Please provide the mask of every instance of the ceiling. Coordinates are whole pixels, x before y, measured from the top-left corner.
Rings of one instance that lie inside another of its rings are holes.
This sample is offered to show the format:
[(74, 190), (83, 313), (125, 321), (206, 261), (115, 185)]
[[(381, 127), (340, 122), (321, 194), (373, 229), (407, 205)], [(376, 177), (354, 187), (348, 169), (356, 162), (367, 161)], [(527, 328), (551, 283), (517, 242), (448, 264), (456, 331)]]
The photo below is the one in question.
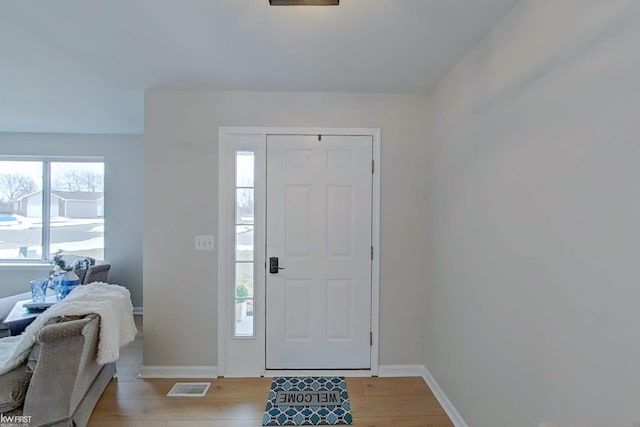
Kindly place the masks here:
[(266, 0), (1, 0), (0, 9), (0, 132), (139, 133), (143, 132), (144, 90), (156, 88), (204, 88), (218, 90), (355, 92), (427, 93), (437, 82), (517, 0), (342, 0), (340, 7), (270, 7)]

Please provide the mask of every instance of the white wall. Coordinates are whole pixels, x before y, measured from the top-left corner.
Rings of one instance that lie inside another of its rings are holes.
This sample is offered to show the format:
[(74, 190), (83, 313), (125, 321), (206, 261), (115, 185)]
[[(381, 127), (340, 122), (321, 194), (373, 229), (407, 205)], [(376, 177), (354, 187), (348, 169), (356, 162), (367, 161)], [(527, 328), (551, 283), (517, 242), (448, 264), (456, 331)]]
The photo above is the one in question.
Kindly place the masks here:
[(181, 91), (152, 91), (145, 94), (145, 193), (144, 266), (145, 322), (144, 365), (176, 365), (211, 366), (217, 364), (217, 252), (194, 252), (194, 235), (199, 234), (217, 234), (217, 138), (219, 126), (357, 127), (382, 128), (381, 201), (381, 301), (380, 364), (419, 363), (422, 357), (421, 314), (420, 301), (416, 299), (422, 285), (424, 192), (420, 180), (424, 170), (421, 153), (424, 141), (426, 97), (403, 95)]
[[(143, 145), (142, 136), (128, 135), (51, 134), (50, 134), (0, 133), (0, 155), (50, 155), (73, 156), (103, 156), (105, 161), (105, 259), (113, 265), (109, 275), (109, 282), (124, 285), (130, 290), (134, 306), (142, 306), (142, 237)], [(34, 267), (0, 266), (0, 297), (27, 291), (29, 280), (47, 273), (50, 268), (46, 266)]]
[(523, 0), (446, 76), (430, 99), (433, 132), (430, 136), (426, 180), (429, 207), (425, 215), (428, 237), (424, 363), (471, 427), (537, 426), (540, 421), (554, 421), (560, 426), (629, 426), (640, 417), (640, 146), (640, 2), (615, 0)]

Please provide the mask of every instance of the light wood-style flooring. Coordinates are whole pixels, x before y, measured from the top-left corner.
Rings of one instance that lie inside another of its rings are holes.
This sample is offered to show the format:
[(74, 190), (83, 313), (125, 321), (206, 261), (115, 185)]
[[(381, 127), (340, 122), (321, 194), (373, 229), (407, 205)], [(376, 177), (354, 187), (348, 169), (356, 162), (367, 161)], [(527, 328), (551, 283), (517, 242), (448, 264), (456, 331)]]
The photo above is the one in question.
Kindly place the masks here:
[[(142, 365), (142, 316), (135, 316), (139, 331), (135, 341), (122, 350), (120, 359), (117, 364), (117, 379), (112, 380), (94, 409), (88, 427), (157, 427), (260, 427), (271, 380), (270, 378), (234, 379), (228, 378), (202, 379), (213, 383), (206, 396), (201, 398), (165, 397), (167, 393), (178, 379), (136, 379)], [(423, 380), (417, 377), (405, 378), (347, 378), (347, 387), (351, 404), (354, 426), (387, 427), (454, 427), (451, 422)], [(183, 381), (203, 381), (190, 379)]]

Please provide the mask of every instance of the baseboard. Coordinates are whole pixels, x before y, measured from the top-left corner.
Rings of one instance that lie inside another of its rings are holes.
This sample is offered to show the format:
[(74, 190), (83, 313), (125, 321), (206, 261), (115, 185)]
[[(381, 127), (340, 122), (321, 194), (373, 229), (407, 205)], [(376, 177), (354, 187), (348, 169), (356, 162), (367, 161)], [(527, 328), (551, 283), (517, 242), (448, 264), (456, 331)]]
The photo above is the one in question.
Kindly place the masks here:
[(468, 427), (468, 424), (466, 423), (453, 404), (449, 399), (431, 374), (425, 366), (420, 365), (421, 370), (421, 374), (420, 374), (431, 390), (436, 398), (451, 420), (455, 427)]
[(137, 377), (142, 378), (218, 378), (218, 373), (217, 366), (143, 366)]
[(424, 365), (379, 365), (378, 376), (381, 377), (422, 377), (423, 375)]
[(143, 307), (133, 307), (133, 314), (136, 315), (143, 315)]

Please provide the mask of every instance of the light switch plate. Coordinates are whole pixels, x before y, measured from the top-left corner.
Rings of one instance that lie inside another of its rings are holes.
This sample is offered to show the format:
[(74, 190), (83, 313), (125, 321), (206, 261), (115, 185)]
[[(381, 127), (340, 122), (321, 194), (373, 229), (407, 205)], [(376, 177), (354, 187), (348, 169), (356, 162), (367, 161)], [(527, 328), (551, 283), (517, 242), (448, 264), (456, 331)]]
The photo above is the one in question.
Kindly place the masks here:
[(211, 251), (215, 250), (215, 236), (211, 235), (197, 235), (195, 238), (195, 251)]

